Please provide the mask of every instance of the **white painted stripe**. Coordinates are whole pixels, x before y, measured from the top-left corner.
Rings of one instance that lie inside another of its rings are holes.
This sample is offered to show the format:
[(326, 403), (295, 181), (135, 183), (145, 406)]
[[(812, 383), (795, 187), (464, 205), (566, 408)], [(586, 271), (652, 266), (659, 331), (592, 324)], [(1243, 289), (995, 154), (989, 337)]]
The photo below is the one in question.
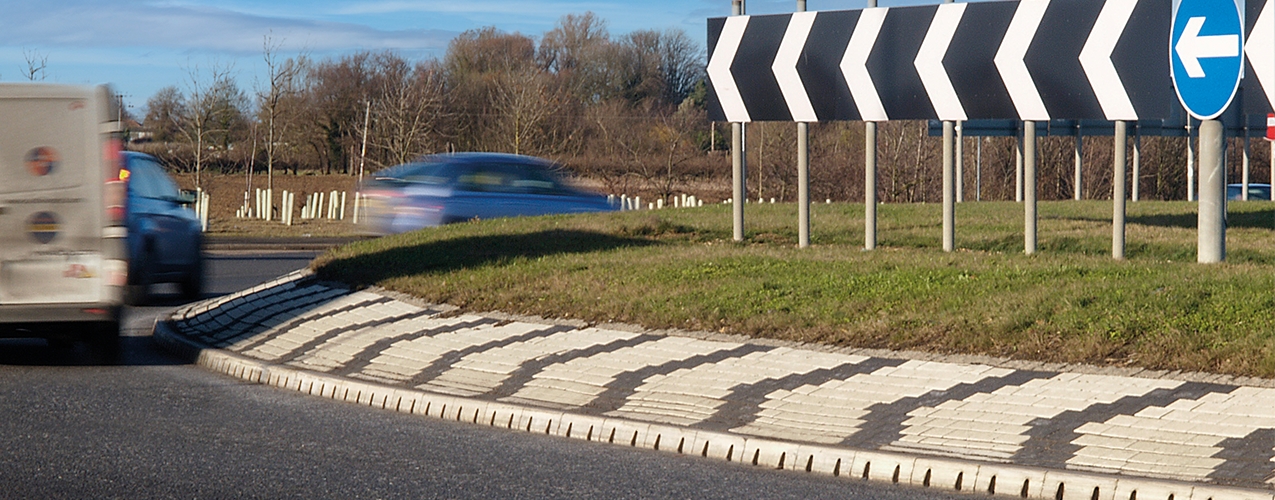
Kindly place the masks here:
[(889, 9), (885, 8), (869, 8), (862, 11), (848, 45), (840, 66), (862, 120), (867, 121), (885, 121), (889, 119), (884, 109), (867, 69), (866, 64)]
[(945, 68), (943, 61), (967, 5), (966, 3), (940, 5), (939, 6), (916, 57), (914, 64), (939, 119), (946, 120), (966, 120), (967, 116)]
[(773, 64), (772, 69), (791, 114), (794, 122), (817, 122), (818, 118), (813, 108), (796, 67), (816, 17), (816, 12), (799, 12), (792, 15)]
[(1049, 116), (1024, 60), (1038, 27), (1049, 4), (1049, 0), (1022, 0), (1019, 4), (1000, 47), (994, 59), (995, 64), (1019, 115), (1020, 120), (1048, 120)]
[(1107, 119), (1112, 120), (1137, 120), (1137, 115), (1111, 59), (1112, 53), (1119, 40), (1136, 5), (1138, 0), (1107, 0), (1097, 19), (1091, 32), (1079, 56), (1079, 60), (1093, 89)]
[(1262, 9), (1246, 44), (1245, 52), (1263, 89), (1269, 105), (1275, 110), (1275, 13), (1272, 12), (1275, 1), (1267, 1)]
[(717, 44), (707, 67), (707, 72), (727, 120), (731, 122), (751, 122), (750, 117), (730, 68), (734, 60), (749, 20), (749, 16), (733, 16), (727, 18)]

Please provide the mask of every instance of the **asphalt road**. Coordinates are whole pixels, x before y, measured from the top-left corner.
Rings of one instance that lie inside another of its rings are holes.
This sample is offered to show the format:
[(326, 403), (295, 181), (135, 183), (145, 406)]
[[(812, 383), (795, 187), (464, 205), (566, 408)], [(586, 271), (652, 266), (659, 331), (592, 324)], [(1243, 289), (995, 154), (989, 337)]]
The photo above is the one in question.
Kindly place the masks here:
[[(924, 490), (757, 468), (704, 459), (499, 430), (406, 415), (320, 399), (213, 375), (159, 350), (149, 336), (154, 318), (179, 304), (175, 291), (159, 292), (158, 305), (128, 310), (122, 358), (118, 365), (102, 365), (85, 346), (59, 351), (38, 340), (0, 340), (0, 498), (752, 498), (841, 498), (888, 499), (957, 498)], [(209, 266), (212, 295), (243, 289), (305, 265), (314, 253), (235, 253), (216, 253)]]

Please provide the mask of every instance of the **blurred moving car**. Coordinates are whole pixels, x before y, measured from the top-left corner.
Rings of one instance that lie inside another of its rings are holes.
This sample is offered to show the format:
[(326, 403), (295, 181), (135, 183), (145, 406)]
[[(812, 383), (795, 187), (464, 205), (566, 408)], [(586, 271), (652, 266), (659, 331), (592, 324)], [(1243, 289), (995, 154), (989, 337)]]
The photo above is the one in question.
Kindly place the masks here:
[(368, 205), (366, 221), (371, 232), (378, 234), (390, 234), (474, 219), (608, 211), (617, 210), (604, 196), (581, 190), (566, 184), (556, 171), (558, 166), (547, 160), (519, 155), (492, 153), (457, 153), (427, 156), (416, 162), (389, 168), (376, 173), (365, 189)]
[(199, 298), (203, 291), (204, 271), (201, 224), (192, 207), (194, 196), (189, 193), (183, 193), (154, 157), (137, 152), (124, 152), (128, 174), (127, 241), (129, 263), (126, 302), (139, 305), (147, 300), (150, 286), (157, 283), (177, 283), (183, 297), (189, 299)]
[[(1248, 200), (1263, 200), (1267, 201), (1271, 200), (1271, 184), (1260, 184), (1250, 183), (1248, 186)], [(1242, 200), (1242, 194), (1243, 184), (1229, 184), (1227, 187), (1227, 200)]]

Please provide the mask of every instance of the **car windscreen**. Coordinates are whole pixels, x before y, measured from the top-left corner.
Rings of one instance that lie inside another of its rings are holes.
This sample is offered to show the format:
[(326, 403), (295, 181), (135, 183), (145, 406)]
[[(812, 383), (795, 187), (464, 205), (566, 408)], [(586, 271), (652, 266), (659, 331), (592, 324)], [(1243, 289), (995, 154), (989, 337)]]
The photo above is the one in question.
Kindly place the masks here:
[(176, 184), (169, 178), (160, 165), (152, 160), (144, 158), (134, 158), (129, 161), (130, 176), (129, 188), (133, 195), (153, 199), (174, 199), (180, 196), (180, 191)]

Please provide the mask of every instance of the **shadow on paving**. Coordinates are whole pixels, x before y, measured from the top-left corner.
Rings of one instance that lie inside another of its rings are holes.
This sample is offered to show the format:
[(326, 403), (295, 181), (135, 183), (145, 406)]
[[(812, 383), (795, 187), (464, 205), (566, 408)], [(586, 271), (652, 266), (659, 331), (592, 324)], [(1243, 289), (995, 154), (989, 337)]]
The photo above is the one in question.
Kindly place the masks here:
[(638, 238), (623, 237), (602, 233), (573, 230), (552, 230), (525, 234), (476, 236), (433, 241), (416, 245), (404, 246), (331, 261), (316, 270), (320, 277), (353, 285), (370, 285), (388, 279), (430, 273), (444, 273), (456, 270), (492, 265), (504, 265), (520, 259), (533, 259), (554, 255), (587, 253), (659, 244), (654, 241)]

